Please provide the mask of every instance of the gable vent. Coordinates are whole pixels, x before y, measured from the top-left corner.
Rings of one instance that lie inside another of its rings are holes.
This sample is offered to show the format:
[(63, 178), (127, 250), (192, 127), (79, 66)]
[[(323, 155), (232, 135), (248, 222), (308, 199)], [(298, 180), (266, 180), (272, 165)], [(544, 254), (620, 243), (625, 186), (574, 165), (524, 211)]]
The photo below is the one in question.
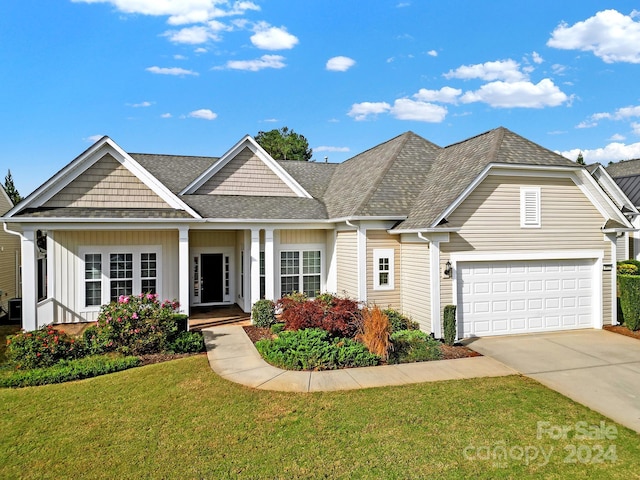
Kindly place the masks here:
[(521, 187), (520, 206), (521, 228), (538, 228), (541, 226), (540, 215), (540, 187)]

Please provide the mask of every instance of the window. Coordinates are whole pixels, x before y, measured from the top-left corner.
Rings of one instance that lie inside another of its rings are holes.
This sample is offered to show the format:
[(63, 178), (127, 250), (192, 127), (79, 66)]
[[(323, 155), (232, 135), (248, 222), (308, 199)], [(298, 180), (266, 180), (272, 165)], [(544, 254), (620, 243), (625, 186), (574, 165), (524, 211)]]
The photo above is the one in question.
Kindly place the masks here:
[(520, 212), (521, 228), (537, 228), (541, 227), (540, 202), (540, 187), (521, 187), (520, 194)]
[(394, 289), (394, 249), (373, 249), (373, 264), (374, 286), (374, 290), (390, 290)]
[(259, 271), (260, 279), (260, 298), (263, 299), (266, 297), (266, 285), (265, 262), (265, 251), (260, 251), (259, 260), (259, 265), (260, 273)]
[(143, 293), (158, 293), (160, 282), (160, 247), (80, 247), (81, 278), (82, 284), (79, 290), (79, 297), (80, 308), (84, 310), (93, 310), (102, 305), (118, 299), (122, 295), (131, 295)]
[(322, 271), (321, 259), (322, 255), (320, 250), (310, 250), (306, 251), (283, 251), (280, 255), (280, 278), (281, 296), (287, 295), (295, 291), (302, 292), (310, 298), (316, 297), (321, 291), (322, 287), (322, 283), (321, 279)]

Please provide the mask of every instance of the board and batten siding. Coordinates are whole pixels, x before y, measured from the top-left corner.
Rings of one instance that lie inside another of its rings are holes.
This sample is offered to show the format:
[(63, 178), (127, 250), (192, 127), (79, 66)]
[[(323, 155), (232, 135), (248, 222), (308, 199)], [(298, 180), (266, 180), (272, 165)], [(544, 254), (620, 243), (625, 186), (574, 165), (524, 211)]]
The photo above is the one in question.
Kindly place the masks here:
[(126, 168), (111, 156), (107, 154), (81, 174), (68, 185), (46, 202), (45, 207), (52, 207), (61, 208), (68, 207), (91, 208), (150, 208), (171, 208), (170, 206)]
[[(366, 243), (367, 287), (367, 302), (371, 304), (375, 304), (382, 308), (391, 308), (400, 310), (400, 278), (401, 274), (400, 263), (400, 239), (398, 235), (391, 235), (382, 230), (367, 230), (366, 235), (367, 239)], [(374, 276), (375, 272), (374, 257), (374, 249), (391, 249), (395, 252), (393, 260), (394, 264), (394, 288), (390, 290), (378, 290), (374, 289)]]
[(336, 235), (337, 281), (337, 291), (338, 295), (345, 296), (354, 299), (358, 299), (358, 273), (357, 242), (357, 231), (338, 231)]
[(66, 323), (92, 321), (97, 319), (98, 312), (78, 312), (78, 290), (82, 285), (79, 276), (79, 260), (78, 253), (80, 247), (101, 246), (119, 246), (160, 245), (162, 251), (161, 278), (163, 299), (174, 299), (179, 298), (179, 286), (178, 231), (157, 231), (55, 231), (54, 238), (54, 303), (54, 323)]
[(197, 190), (196, 194), (221, 195), (231, 195), (282, 196), (295, 197), (296, 195), (269, 167), (248, 148), (245, 148), (209, 179)]
[(417, 243), (402, 242), (400, 253), (400, 266), (401, 276), (400, 280), (401, 300), (401, 312), (420, 324), (421, 331), (431, 332), (430, 272), (429, 261), (429, 248), (427, 242)]
[[(441, 255), (440, 268), (442, 272), (450, 254), (488, 251), (495, 252), (533, 252), (567, 250), (598, 250), (604, 253), (603, 263), (611, 263), (611, 243), (605, 239), (601, 229), (605, 219), (570, 178), (530, 177), (523, 176), (517, 177), (490, 175), (474, 190), (448, 218), (448, 226), (461, 228), (458, 232), (450, 234), (450, 242), (441, 244)], [(540, 187), (541, 228), (520, 228), (520, 189), (522, 185)], [(611, 288), (613, 271), (602, 271), (603, 300), (602, 304), (604, 324), (611, 324), (612, 301)], [(452, 279), (443, 279), (441, 281), (441, 307), (455, 303), (452, 297)]]

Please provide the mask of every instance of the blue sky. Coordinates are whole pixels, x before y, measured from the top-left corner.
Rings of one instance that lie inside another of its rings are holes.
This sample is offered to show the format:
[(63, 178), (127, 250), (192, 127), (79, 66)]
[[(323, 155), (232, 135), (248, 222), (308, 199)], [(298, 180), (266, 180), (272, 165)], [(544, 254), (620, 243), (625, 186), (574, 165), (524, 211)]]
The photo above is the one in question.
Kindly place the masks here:
[(588, 164), (640, 157), (640, 15), (638, 2), (471, 0), (426, 1), (408, 0), (307, 0), (303, 1), (259, 0), (230, 2), (211, 0), (1, 0), (0, 15), (0, 181), (10, 168), (21, 195), (28, 194), (104, 134), (108, 135), (129, 152), (220, 156), (244, 135), (286, 126), (306, 136), (317, 160), (339, 162), (410, 129), (442, 147), (502, 125), (573, 160), (581, 150)]

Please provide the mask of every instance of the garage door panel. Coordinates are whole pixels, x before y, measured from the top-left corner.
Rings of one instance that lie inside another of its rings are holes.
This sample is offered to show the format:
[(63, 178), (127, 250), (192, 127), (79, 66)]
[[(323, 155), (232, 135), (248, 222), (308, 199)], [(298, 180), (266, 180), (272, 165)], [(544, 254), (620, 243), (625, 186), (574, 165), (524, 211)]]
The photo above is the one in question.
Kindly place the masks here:
[(593, 325), (592, 309), (593, 301), (592, 280), (594, 260), (580, 259), (575, 260), (471, 262), (460, 262), (457, 267), (458, 283), (458, 305), (462, 306), (459, 320), (463, 336), (481, 336), (548, 331), (589, 327)]

